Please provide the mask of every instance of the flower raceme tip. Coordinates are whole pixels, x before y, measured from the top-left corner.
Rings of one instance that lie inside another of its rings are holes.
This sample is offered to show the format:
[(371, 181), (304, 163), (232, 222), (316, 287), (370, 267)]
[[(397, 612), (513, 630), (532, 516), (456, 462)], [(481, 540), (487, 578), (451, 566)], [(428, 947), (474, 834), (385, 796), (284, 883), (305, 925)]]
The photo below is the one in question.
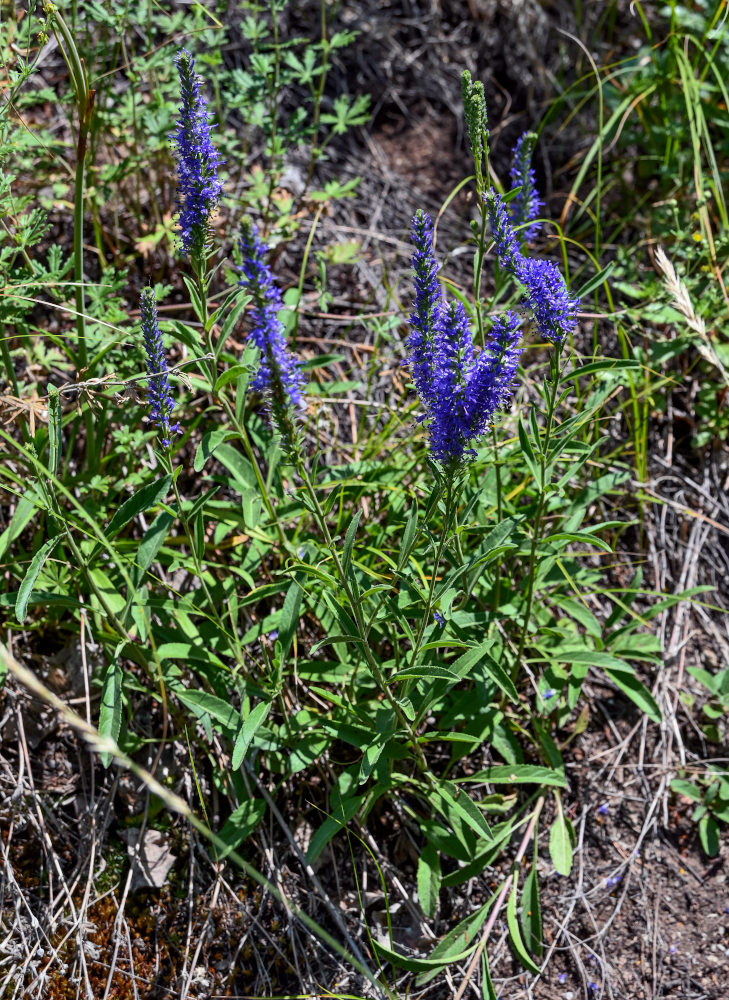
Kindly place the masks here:
[(220, 198), (223, 185), (217, 173), (222, 163), (211, 139), (212, 127), (206, 101), (201, 92), (201, 78), (195, 73), (193, 56), (186, 50), (181, 48), (175, 59), (179, 74), (181, 103), (177, 128), (170, 137), (176, 154), (178, 174), (178, 196), (180, 243), (180, 249), (194, 261), (201, 262), (205, 257), (210, 217)]
[(531, 242), (539, 232), (540, 224), (534, 222), (543, 207), (537, 188), (535, 171), (531, 166), (531, 160), (537, 136), (526, 131), (519, 138), (514, 146), (510, 171), (510, 180), (512, 188), (518, 188), (518, 192), (509, 204), (510, 221), (514, 227), (521, 227), (517, 237), (526, 243)]

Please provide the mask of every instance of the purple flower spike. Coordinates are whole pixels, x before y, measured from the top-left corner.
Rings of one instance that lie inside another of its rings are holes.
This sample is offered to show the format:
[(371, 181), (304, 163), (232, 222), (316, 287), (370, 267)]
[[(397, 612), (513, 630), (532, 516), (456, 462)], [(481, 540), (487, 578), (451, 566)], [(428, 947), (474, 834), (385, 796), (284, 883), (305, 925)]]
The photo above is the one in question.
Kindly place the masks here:
[(436, 611), (433, 614), (434, 621), (441, 627), (445, 627), (446, 621), (442, 614)]
[(529, 306), (540, 334), (553, 343), (561, 343), (574, 330), (577, 320), (576, 312), (578, 300), (569, 294), (561, 273), (555, 264), (551, 261), (522, 257), (516, 272), (517, 279), (525, 286), (526, 292), (525, 303)]
[(514, 231), (507, 208), (501, 196), (492, 190), (490, 196), (486, 196), (489, 219), (496, 251), (501, 267), (514, 274), (518, 262), (521, 258), (519, 241)]
[(217, 174), (222, 162), (211, 140), (210, 116), (205, 98), (201, 95), (201, 78), (195, 74), (193, 57), (186, 49), (178, 51), (175, 61), (179, 72), (181, 100), (177, 130), (170, 136), (176, 154), (178, 167), (178, 195), (180, 242), (180, 249), (194, 261), (202, 262), (205, 257), (210, 215), (218, 204), (223, 185)]
[(460, 301), (446, 305), (437, 281), (438, 266), (432, 248), (432, 226), (428, 216), (420, 210), (414, 218), (412, 232), (415, 247), (412, 260), (415, 292), (414, 307), (410, 317), (411, 331), (407, 343), (413, 379), (424, 410), (421, 420), (427, 420), (433, 457), (445, 467), (455, 469), (467, 453), (476, 454), (468, 445), (484, 433), (496, 414), (508, 401), (521, 353), (518, 347), (520, 320), (511, 312), (494, 321), (489, 339), (484, 349), (476, 355), (466, 312)]
[(501, 267), (512, 274), (525, 288), (523, 305), (531, 311), (540, 335), (555, 344), (562, 343), (576, 326), (578, 299), (569, 294), (563, 276), (555, 264), (549, 261), (526, 257), (520, 252), (518, 240), (501, 197), (492, 190), (486, 197), (495, 248)]
[(540, 227), (538, 223), (527, 225), (537, 218), (543, 206), (536, 187), (536, 175), (530, 164), (536, 137), (533, 133), (523, 133), (514, 147), (510, 178), (512, 188), (520, 189), (509, 205), (510, 218), (514, 227), (525, 226), (518, 235), (525, 242), (531, 242), (539, 231)]
[(150, 405), (150, 420), (161, 432), (161, 443), (166, 447), (171, 446), (171, 433), (182, 434), (179, 423), (170, 423), (170, 416), (175, 404), (172, 397), (168, 374), (168, 368), (161, 335), (158, 324), (155, 294), (152, 288), (145, 286), (140, 295), (140, 308), (142, 331), (147, 363), (148, 383), (148, 397)]
[(243, 219), (240, 245), (242, 260), (240, 285), (246, 288), (253, 298), (248, 335), (260, 351), (261, 356), (258, 371), (251, 385), (251, 390), (265, 394), (269, 397), (273, 419), (284, 439), (289, 439), (291, 430), (290, 421), (290, 407), (303, 408), (304, 380), (298, 363), (288, 349), (284, 335), (284, 329), (278, 315), (283, 306), (282, 298), (265, 258), (267, 248), (258, 238), (256, 228), (248, 217)]

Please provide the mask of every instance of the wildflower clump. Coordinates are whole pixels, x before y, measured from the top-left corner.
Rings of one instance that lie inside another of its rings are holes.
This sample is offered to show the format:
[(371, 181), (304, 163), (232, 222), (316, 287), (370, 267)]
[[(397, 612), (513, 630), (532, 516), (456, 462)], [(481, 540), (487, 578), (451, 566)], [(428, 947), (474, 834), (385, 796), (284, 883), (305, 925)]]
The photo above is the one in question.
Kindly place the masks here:
[(518, 188), (518, 192), (509, 204), (510, 219), (513, 226), (521, 229), (518, 236), (525, 242), (531, 242), (539, 232), (540, 224), (533, 222), (538, 216), (543, 206), (537, 189), (535, 172), (531, 165), (531, 161), (535, 143), (537, 138), (535, 134), (526, 132), (519, 137), (513, 151), (510, 178), (512, 188)]
[(201, 79), (194, 71), (194, 59), (187, 50), (183, 49), (178, 52), (175, 62), (179, 71), (181, 103), (179, 109), (179, 119), (176, 131), (170, 136), (177, 159), (180, 248), (196, 264), (201, 264), (205, 257), (210, 217), (217, 205), (222, 192), (222, 182), (217, 174), (222, 163), (211, 139), (211, 123), (206, 101), (201, 92)]
[(260, 351), (260, 359), (257, 373), (251, 384), (251, 389), (267, 396), (274, 423), (285, 440), (290, 440), (293, 428), (291, 410), (303, 408), (304, 379), (299, 364), (288, 349), (279, 313), (283, 306), (282, 298), (265, 257), (268, 248), (259, 240), (255, 225), (246, 216), (242, 224), (242, 233), (239, 245), (242, 258), (240, 284), (249, 292), (253, 300), (250, 315), (249, 337)]
[(554, 344), (561, 344), (576, 326), (578, 299), (570, 294), (560, 271), (554, 263), (546, 260), (528, 257), (521, 253), (517, 237), (502, 198), (492, 188), (486, 196), (487, 205), (495, 248), (501, 267), (512, 274), (525, 289), (523, 304), (531, 311), (539, 334)]
[(467, 453), (476, 454), (470, 446), (488, 428), (496, 413), (509, 399), (521, 352), (519, 348), (519, 318), (510, 312), (495, 321), (484, 349), (475, 354), (472, 334), (464, 308), (460, 302), (445, 304), (437, 280), (438, 265), (434, 258), (432, 224), (426, 213), (418, 211), (412, 225), (415, 301), (411, 318), (411, 333), (407, 342), (413, 379), (424, 409), (423, 419), (427, 421), (433, 457), (447, 469), (455, 470)]
[(170, 447), (172, 433), (183, 433), (178, 422), (171, 423), (170, 417), (175, 405), (171, 392), (168, 368), (161, 334), (159, 329), (155, 294), (152, 288), (146, 287), (141, 291), (140, 302), (141, 325), (146, 358), (146, 364), (148, 379), (148, 399), (150, 407), (150, 422), (160, 430), (162, 446)]

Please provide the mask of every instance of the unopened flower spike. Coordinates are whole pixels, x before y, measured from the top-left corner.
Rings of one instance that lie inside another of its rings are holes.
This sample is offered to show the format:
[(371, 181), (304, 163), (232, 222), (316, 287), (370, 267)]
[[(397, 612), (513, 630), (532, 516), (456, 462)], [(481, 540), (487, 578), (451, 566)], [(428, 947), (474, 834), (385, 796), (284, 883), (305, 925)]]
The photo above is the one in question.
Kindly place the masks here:
[(487, 205), (495, 248), (501, 267), (512, 274), (525, 288), (523, 303), (531, 312), (540, 335), (555, 344), (561, 344), (576, 326), (578, 299), (569, 293), (562, 275), (557, 266), (550, 261), (528, 257), (520, 252), (519, 243), (505, 205), (500, 195), (491, 189), (485, 197)]
[(538, 217), (543, 206), (536, 185), (536, 176), (531, 164), (534, 148), (537, 138), (536, 134), (527, 132), (521, 135), (514, 147), (510, 172), (511, 188), (519, 188), (518, 192), (509, 204), (510, 219), (514, 227), (526, 227), (519, 230), (517, 234), (520, 239), (527, 243), (532, 241), (540, 230), (540, 224), (532, 222)]
[(257, 230), (250, 218), (244, 217), (242, 224), (242, 233), (239, 245), (242, 257), (240, 285), (246, 288), (253, 300), (250, 316), (250, 326), (248, 335), (260, 351), (259, 369), (249, 388), (266, 395), (274, 423), (286, 442), (291, 442), (294, 431), (292, 408), (300, 409), (304, 407), (303, 393), (305, 384), (299, 364), (288, 349), (279, 313), (283, 306), (282, 298), (265, 257), (268, 248), (258, 239)]
[(483, 161), (488, 151), (488, 119), (483, 84), (479, 81), (474, 82), (469, 71), (464, 69), (461, 79), (461, 85), (465, 119), (470, 148), (473, 156), (476, 175), (477, 187), (479, 191), (483, 189)]
[(161, 435), (161, 443), (166, 447), (170, 447), (172, 433), (182, 434), (179, 422), (171, 423), (170, 417), (175, 405), (171, 392), (167, 363), (161, 334), (159, 330), (155, 294), (152, 288), (146, 287), (141, 291), (140, 302), (141, 322), (148, 378), (148, 398), (150, 406), (150, 422), (157, 427)]
[(218, 176), (221, 161), (211, 139), (212, 127), (206, 101), (201, 92), (201, 79), (194, 71), (194, 59), (186, 49), (178, 51), (175, 61), (179, 72), (181, 101), (177, 129), (170, 137), (176, 154), (178, 170), (178, 196), (180, 243), (181, 250), (192, 259), (193, 263), (201, 266), (205, 258), (210, 218), (220, 199), (223, 185)]

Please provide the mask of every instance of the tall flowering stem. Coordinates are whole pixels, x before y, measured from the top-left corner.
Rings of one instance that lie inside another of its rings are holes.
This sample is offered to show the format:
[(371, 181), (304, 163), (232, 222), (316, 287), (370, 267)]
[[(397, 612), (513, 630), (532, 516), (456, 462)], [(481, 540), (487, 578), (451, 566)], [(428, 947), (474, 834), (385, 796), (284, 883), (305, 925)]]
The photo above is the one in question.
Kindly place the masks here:
[(501, 267), (514, 276), (524, 289), (523, 306), (531, 313), (538, 333), (551, 343), (549, 389), (545, 394), (545, 427), (535, 442), (539, 467), (538, 496), (531, 542), (523, 620), (518, 647), (512, 671), (512, 679), (516, 678), (520, 668), (530, 622), (534, 595), (534, 582), (537, 550), (542, 531), (542, 522), (549, 490), (552, 464), (549, 453), (553, 435), (557, 392), (559, 387), (561, 355), (568, 337), (576, 327), (578, 299), (570, 294), (561, 273), (554, 263), (525, 256), (521, 250), (504, 202), (492, 189), (485, 198), (489, 214), (495, 248)]
[(258, 238), (257, 229), (248, 217), (243, 219), (240, 246), (242, 259), (240, 284), (251, 294), (253, 301), (250, 317), (249, 338), (260, 350), (259, 369), (249, 388), (266, 396), (273, 422), (286, 444), (292, 447), (295, 435), (294, 411), (304, 406), (303, 392), (305, 383), (299, 364), (288, 349), (279, 313), (283, 307), (282, 297), (266, 259), (267, 248)]
[(179, 423), (171, 421), (171, 415), (175, 405), (171, 390), (167, 363), (161, 334), (159, 328), (155, 294), (153, 288), (147, 287), (142, 290), (140, 298), (140, 309), (142, 333), (144, 345), (148, 378), (148, 396), (150, 408), (150, 422), (160, 431), (160, 440), (165, 448), (170, 448), (172, 441), (172, 435), (182, 433)]
[(190, 257), (196, 272), (203, 271), (206, 257), (210, 218), (218, 203), (222, 192), (222, 182), (217, 174), (222, 163), (211, 139), (212, 127), (206, 101), (201, 92), (201, 79), (194, 71), (194, 59), (186, 49), (178, 51), (175, 61), (179, 72), (181, 101), (177, 128), (171, 137), (177, 160), (180, 245), (182, 252)]
[(412, 664), (416, 661), (427, 625), (430, 621), (439, 564), (455, 522), (459, 489), (468, 456), (476, 454), (472, 445), (491, 425), (496, 414), (509, 401), (521, 353), (519, 346), (521, 320), (514, 313), (507, 313), (495, 321), (481, 351), (477, 353), (465, 309), (460, 302), (445, 303), (437, 281), (438, 264), (434, 257), (431, 221), (425, 213), (418, 211), (413, 222), (414, 253), (412, 258), (415, 294), (414, 306), (410, 318), (411, 332), (408, 338), (409, 362), (423, 411), (421, 418), (427, 424), (432, 455), (442, 471), (440, 487), (445, 499), (444, 524), (439, 536), (428, 595), (412, 653)]

